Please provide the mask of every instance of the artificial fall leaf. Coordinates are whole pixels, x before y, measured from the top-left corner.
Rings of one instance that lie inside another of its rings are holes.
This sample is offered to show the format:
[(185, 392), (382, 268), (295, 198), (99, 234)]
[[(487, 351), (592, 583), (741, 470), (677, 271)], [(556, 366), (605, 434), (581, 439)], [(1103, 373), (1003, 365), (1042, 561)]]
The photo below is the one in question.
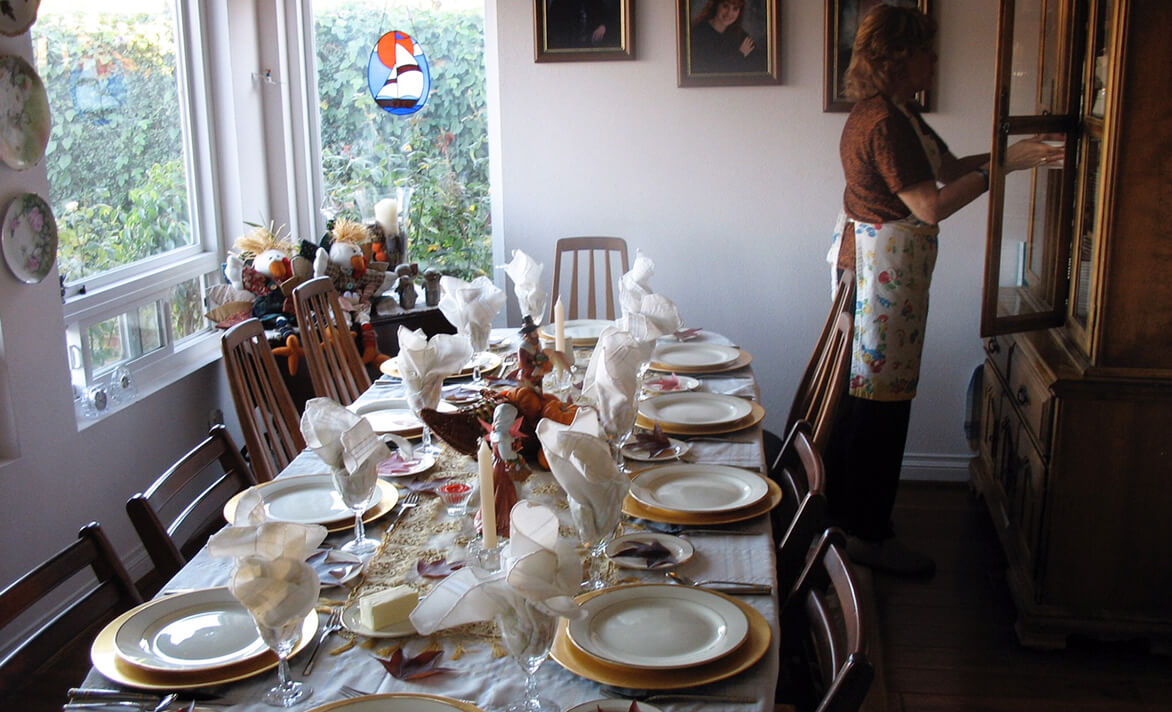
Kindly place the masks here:
[(673, 446), (668, 437), (664, 433), (659, 423), (655, 422), (653, 429), (650, 433), (642, 432), (637, 434), (635, 443), (637, 448), (647, 450), (651, 457), (658, 457), (664, 454), (671, 454), (673, 451)]
[(465, 565), (463, 561), (455, 562), (447, 562), (444, 557), (435, 561), (427, 562), (421, 559), (417, 563), (417, 572), (422, 576), (428, 578), (443, 578), (460, 569)]
[(390, 675), (398, 679), (407, 681), (425, 678), (441, 673), (453, 671), (451, 669), (438, 666), (439, 659), (443, 656), (442, 650), (429, 650), (409, 658), (404, 655), (403, 651), (400, 647), (387, 659), (377, 658)]
[(698, 327), (696, 328), (691, 328), (676, 330), (673, 335), (678, 341), (685, 341), (696, 337), (702, 329)]
[(391, 475), (401, 474), (409, 472), (420, 464), (420, 458), (411, 458), (405, 459), (400, 452), (396, 450), (378, 465), (378, 471), (380, 474)]
[(617, 557), (624, 557), (639, 558), (645, 560), (648, 569), (675, 563), (672, 552), (656, 539), (649, 542), (633, 541), (628, 543), (613, 555)]
[(655, 387), (662, 391), (673, 391), (681, 389), (680, 379), (673, 373), (648, 382), (647, 385)]
[(434, 493), (442, 487), (452, 481), (452, 478), (439, 478), (428, 480), (413, 479), (399, 484), (404, 488), (413, 492), (430, 493)]

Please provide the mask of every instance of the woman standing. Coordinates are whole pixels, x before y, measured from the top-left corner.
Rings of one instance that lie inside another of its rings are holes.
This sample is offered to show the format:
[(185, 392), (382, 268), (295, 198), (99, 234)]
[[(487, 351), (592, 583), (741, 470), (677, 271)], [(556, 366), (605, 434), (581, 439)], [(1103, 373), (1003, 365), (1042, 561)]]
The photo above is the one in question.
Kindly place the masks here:
[[(890, 520), (900, 475), (912, 400), (918, 384), (929, 288), (937, 253), (938, 223), (978, 197), (988, 188), (988, 153), (957, 158), (922, 118), (912, 96), (931, 86), (936, 60), (932, 47), (936, 31), (935, 21), (917, 10), (880, 4), (860, 24), (846, 78), (847, 96), (856, 102), (841, 134), (840, 151), (846, 182), (843, 207), (828, 260), (839, 268), (856, 271), (857, 298), (848, 396), (843, 399), (826, 456), (830, 515), (848, 531), (848, 552), (856, 562), (898, 574), (931, 574), (935, 564), (929, 557), (909, 549), (894, 538)], [(1061, 157), (1062, 152), (1035, 139), (1016, 143), (1007, 150), (1007, 170), (1030, 168)]]

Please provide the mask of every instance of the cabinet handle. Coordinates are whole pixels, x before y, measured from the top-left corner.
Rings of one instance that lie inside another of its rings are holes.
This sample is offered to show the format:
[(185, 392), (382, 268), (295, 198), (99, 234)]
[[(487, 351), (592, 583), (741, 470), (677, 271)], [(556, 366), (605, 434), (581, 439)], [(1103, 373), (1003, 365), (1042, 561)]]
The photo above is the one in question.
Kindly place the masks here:
[(1016, 395), (1016, 399), (1018, 404), (1024, 406), (1028, 404), (1029, 402), (1028, 392), (1025, 386), (1020, 386), (1018, 390)]
[(987, 342), (986, 349), (989, 354), (998, 354), (1000, 351), (1000, 346), (998, 341), (994, 338), (990, 338)]

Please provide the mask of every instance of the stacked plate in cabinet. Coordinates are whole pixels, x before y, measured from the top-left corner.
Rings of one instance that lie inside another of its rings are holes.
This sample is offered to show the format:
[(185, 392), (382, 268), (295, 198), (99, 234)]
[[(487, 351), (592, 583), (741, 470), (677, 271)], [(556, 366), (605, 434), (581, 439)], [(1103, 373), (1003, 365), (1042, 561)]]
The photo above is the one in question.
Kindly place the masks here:
[[(112, 681), (135, 688), (157, 690), (187, 689), (221, 684), (251, 677), (277, 667), (277, 657), (263, 641), (247, 610), (223, 587), (168, 595), (136, 607), (116, 618), (101, 631), (91, 646), (91, 659), (96, 669)], [(312, 640), (318, 624), (318, 615), (311, 610), (302, 623), (300, 639), (292, 654), (296, 654)]]
[(624, 502), (623, 512), (633, 517), (683, 525), (713, 525), (744, 521), (767, 513), (781, 501), (782, 492), (776, 483), (756, 473), (736, 467), (710, 464), (674, 463), (643, 470), (632, 479), (630, 490)]
[(734, 676), (759, 661), (769, 647), (771, 632), (768, 621), (752, 607), (729, 596), (699, 588), (670, 585), (652, 584), (613, 587), (583, 595), (577, 598), (584, 613), (578, 620), (560, 620), (551, 656), (572, 673), (606, 684), (647, 689), (671, 689), (701, 685)]

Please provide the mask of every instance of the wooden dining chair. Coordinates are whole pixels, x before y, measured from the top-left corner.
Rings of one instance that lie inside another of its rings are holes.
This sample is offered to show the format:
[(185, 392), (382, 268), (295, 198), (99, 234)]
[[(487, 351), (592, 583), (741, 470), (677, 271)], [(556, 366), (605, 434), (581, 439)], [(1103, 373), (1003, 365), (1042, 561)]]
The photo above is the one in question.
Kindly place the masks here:
[(293, 296), (301, 343), (316, 395), (329, 398), (345, 406), (357, 399), (372, 383), (363, 363), (340, 303), (338, 294), (329, 278), (324, 276), (307, 281), (294, 289)]
[(280, 372), (260, 320), (249, 319), (230, 328), (222, 337), (222, 352), (231, 392), (244, 437), (253, 473), (258, 482), (273, 480), (306, 446), (300, 428), (299, 417), (290, 393)]
[[(33, 630), (0, 660), (0, 707), (11, 710), (58, 709), (65, 700), (65, 689), (81, 682), (88, 667), (89, 644), (101, 626), (143, 600), (118, 556), (98, 523), (92, 522), (81, 528), (77, 540), (37, 566), (0, 592), (0, 628), (15, 632), (18, 625)], [(61, 608), (61, 600), (70, 601)]]
[(808, 422), (801, 420), (792, 428), (779, 453), (769, 469), (769, 477), (779, 485), (783, 493), (780, 504), (771, 511), (775, 541), (778, 553), (778, 591), (791, 591), (811, 547), (828, 525), (826, 510), (826, 476), (821, 456), (814, 446)]
[(211, 427), (208, 437), (181, 458), (157, 479), (144, 492), (136, 493), (126, 502), (126, 510), (155, 568), (146, 588), (152, 593), (173, 576), (206, 542), (208, 538), (226, 524), (221, 510), (231, 497), (257, 483), (253, 475), (224, 425)]
[[(629, 270), (627, 244), (622, 237), (568, 237), (559, 239), (556, 244), (549, 323), (554, 323), (553, 310), (561, 288), (563, 269), (563, 256), (568, 255), (569, 290), (566, 311), (566, 319), (615, 319), (617, 315), (616, 308), (617, 282), (619, 277)], [(583, 288), (587, 291), (584, 303), (580, 308), (580, 295)], [(605, 307), (600, 316), (599, 306)]]
[(803, 420), (810, 424), (812, 441), (818, 453), (824, 456), (832, 432), (839, 403), (847, 391), (851, 360), (853, 313), (839, 313), (837, 317), (823, 356), (814, 374), (810, 390), (810, 408)]
[(799, 712), (858, 712), (874, 680), (875, 671), (870, 657), (874, 648), (871, 602), (863, 593), (845, 555), (845, 537), (841, 530), (832, 528), (825, 531), (811, 550), (800, 575), (782, 606), (780, 624), (782, 646), (781, 665), (777, 699)]
[(829, 347), (841, 314), (848, 314), (853, 322), (856, 287), (854, 272), (845, 269), (841, 274), (835, 290), (831, 308), (796, 390), (787, 419), (785, 432), (789, 432), (798, 420), (804, 420), (813, 423), (815, 412), (819, 404), (816, 395), (815, 384), (821, 370), (824, 369), (829, 355)]

